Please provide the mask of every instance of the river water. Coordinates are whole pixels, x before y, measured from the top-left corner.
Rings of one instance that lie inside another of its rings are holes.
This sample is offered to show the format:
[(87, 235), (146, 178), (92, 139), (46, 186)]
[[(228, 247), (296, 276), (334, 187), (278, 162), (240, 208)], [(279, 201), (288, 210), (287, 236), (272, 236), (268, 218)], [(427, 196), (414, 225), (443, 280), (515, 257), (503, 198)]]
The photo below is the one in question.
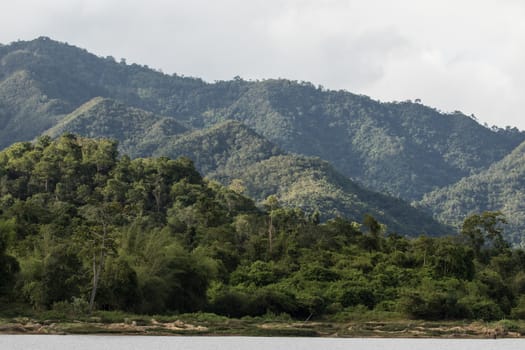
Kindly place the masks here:
[(450, 350), (521, 350), (525, 349), (525, 339), (485, 339), (481, 340), (465, 339), (404, 339), (354, 338), (348, 339), (316, 338), (286, 338), (246, 337), (204, 337), (166, 336), (102, 336), (92, 335), (86, 336), (68, 335), (64, 336), (50, 335), (0, 335), (0, 350), (7, 350), (134, 350), (246, 350), (305, 350), (324, 349), (337, 350), (341, 349), (350, 350), (435, 350), (439, 349)]

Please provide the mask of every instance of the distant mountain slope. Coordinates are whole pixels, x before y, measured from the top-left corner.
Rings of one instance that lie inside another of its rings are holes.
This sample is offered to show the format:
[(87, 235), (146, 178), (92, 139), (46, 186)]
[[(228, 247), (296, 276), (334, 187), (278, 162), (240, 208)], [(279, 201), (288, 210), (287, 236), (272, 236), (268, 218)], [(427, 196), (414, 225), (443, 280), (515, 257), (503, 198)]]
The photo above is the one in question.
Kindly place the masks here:
[(371, 214), (388, 227), (388, 231), (411, 235), (418, 235), (424, 233), (435, 235), (451, 233), (451, 230), (431, 219), (431, 216), (412, 207), (404, 201), (364, 189), (336, 171), (330, 164), (319, 159), (295, 155), (281, 155), (256, 163), (237, 174), (246, 186), (248, 194), (257, 200), (261, 201), (271, 194), (276, 194), (285, 205), (302, 207), (307, 212), (318, 210), (322, 213), (324, 218), (340, 216), (348, 217), (360, 222), (366, 214)]
[[(284, 205), (303, 208), (306, 212), (321, 211), (323, 220), (340, 215), (360, 221), (368, 212), (387, 225), (389, 229), (405, 234), (415, 235), (424, 232), (437, 235), (449, 232), (446, 228), (435, 221), (428, 215), (411, 207), (403, 201), (362, 189), (347, 178), (340, 174), (327, 163), (320, 160), (296, 155), (288, 155), (276, 146), (241, 123), (234, 121), (219, 123), (207, 129), (192, 131), (181, 134), (185, 129), (177, 124), (175, 130), (161, 129), (167, 134), (153, 135), (151, 130), (156, 130), (155, 126), (166, 119), (136, 108), (131, 108), (112, 100), (100, 98), (95, 98), (68, 115), (55, 127), (45, 133), (56, 137), (65, 131), (91, 137), (107, 137), (120, 140), (120, 149), (133, 156), (141, 156), (144, 151), (144, 145), (148, 145), (147, 151), (157, 156), (167, 156), (174, 159), (183, 156), (191, 158), (201, 173), (226, 185), (235, 179), (241, 179), (247, 188), (246, 194), (261, 202), (271, 194), (276, 194)], [(176, 123), (171, 118), (167, 120)]]
[(157, 156), (162, 155), (173, 157), (186, 156), (195, 160), (195, 165), (202, 173), (227, 185), (234, 179), (241, 179), (246, 188), (246, 193), (260, 203), (270, 195), (277, 195), (284, 205), (301, 208), (308, 212), (320, 211), (324, 219), (340, 216), (345, 216), (360, 221), (368, 212), (387, 225), (390, 232), (395, 231), (405, 234), (417, 235), (423, 232), (436, 235), (450, 233), (449, 229), (439, 224), (428, 215), (400, 200), (363, 189), (346, 177), (337, 172), (330, 164), (321, 160), (297, 155), (288, 155), (264, 138), (240, 123), (229, 121), (204, 130), (195, 131), (173, 139), (167, 144), (153, 153)]
[(464, 218), (471, 213), (477, 213), (487, 210), (493, 211), (501, 210), (508, 220), (507, 235), (514, 243), (525, 243), (524, 233), (525, 229), (525, 141), (515, 149), (512, 153), (483, 172), (465, 178), (453, 185), (427, 194), (419, 204), (433, 211), (439, 220), (458, 227)]
[(472, 119), (460, 113), (446, 114), (416, 103), (380, 103), (364, 96), (359, 96), (343, 91), (325, 91), (307, 83), (297, 83), (284, 80), (268, 80), (250, 86), (249, 90), (232, 105), (213, 114), (220, 118), (240, 120), (288, 151), (308, 155), (318, 156), (330, 162), (344, 174), (375, 190), (385, 191), (410, 200), (418, 199), (426, 192), (453, 183), (461, 178), (486, 168), (495, 161), (499, 160), (525, 139), (525, 135), (515, 130), (491, 130), (482, 126)]
[(41, 38), (27, 42), (17, 42), (0, 47), (0, 117), (9, 121), (1, 131), (0, 148), (16, 141), (32, 139), (80, 106), (97, 96), (118, 100), (127, 105), (139, 108), (180, 121), (194, 128), (202, 128), (230, 119), (241, 121), (286, 151), (312, 156), (318, 156), (328, 161), (344, 174), (373, 189), (386, 192), (410, 200), (420, 199), (424, 193), (453, 183), (464, 177), (487, 168), (494, 162), (501, 159), (525, 139), (525, 135), (515, 130), (492, 130), (484, 127), (462, 113), (444, 114), (419, 104), (411, 103), (384, 103), (343, 91), (327, 91), (307, 83), (301, 83), (285, 80), (247, 81), (237, 79), (209, 84), (199, 79), (163, 74), (142, 65), (119, 63), (110, 57), (100, 58), (81, 49), (45, 38)]
[(119, 147), (122, 153), (135, 157), (150, 154), (161, 145), (167, 143), (169, 139), (188, 130), (187, 128), (171, 118), (162, 117), (140, 109), (129, 107), (114, 100), (97, 97), (87, 102), (65, 117), (57, 124), (44, 133), (56, 137), (65, 132), (73, 133), (93, 138), (111, 138), (119, 141)]
[(12, 75), (22, 71), (40, 84), (41, 91), (51, 99), (58, 99), (66, 103), (69, 108), (64, 112), (69, 113), (82, 104), (98, 96), (119, 100), (130, 106), (141, 108), (162, 115), (175, 116), (181, 119), (192, 120), (197, 124), (201, 123), (200, 118), (194, 119), (211, 108), (224, 107), (234, 102), (242, 92), (246, 83), (239, 80), (209, 84), (197, 78), (182, 77), (175, 74), (167, 75), (144, 66), (135, 64), (127, 65), (124, 60), (117, 63), (113, 57), (100, 58), (83, 49), (67, 44), (58, 42), (44, 36), (31, 41), (19, 41), (0, 47), (0, 81), (7, 79)]
[[(30, 41), (19, 41), (0, 47), (0, 149), (16, 141), (32, 140), (47, 130), (52, 135), (71, 132), (93, 137), (110, 137), (120, 140), (121, 151), (134, 156), (165, 155), (170, 156), (187, 155), (195, 159), (197, 167), (206, 174), (225, 183), (235, 178), (243, 179), (251, 195), (261, 199), (268, 193), (278, 193), (285, 203), (297, 203), (305, 208), (321, 208), (326, 216), (341, 213), (360, 216), (366, 209), (376, 214), (396, 230), (404, 225), (412, 232), (428, 226), (411, 219), (417, 213), (392, 199), (367, 192), (348, 179), (356, 180), (362, 186), (411, 201), (420, 200), (427, 193), (448, 186), (447, 192), (465, 185), (480, 173), (479, 187), (499, 165), (490, 166), (501, 160), (525, 140), (525, 134), (515, 129), (489, 129), (459, 112), (446, 114), (417, 103), (384, 103), (344, 91), (326, 90), (308, 83), (285, 80), (246, 81), (239, 78), (211, 83), (195, 78), (164, 74), (144, 66), (117, 61), (111, 57), (101, 58), (79, 48), (45, 38)], [(499, 174), (488, 188), (488, 204), (473, 204), (477, 199), (457, 190), (456, 207), (446, 207), (454, 201), (452, 194), (445, 196), (438, 191), (428, 195), (421, 204), (435, 209), (439, 218), (451, 223), (460, 222), (468, 212), (490, 208), (503, 208), (520, 220), (525, 211), (513, 195), (519, 180)], [(472, 188), (472, 196), (478, 196), (478, 189)], [(458, 185), (451, 186), (467, 175)], [(319, 157), (328, 163), (309, 157)], [(396, 224), (396, 218), (404, 218)]]
[(42, 90), (41, 84), (32, 78), (30, 74), (26, 71), (17, 71), (0, 81), (0, 149), (10, 145), (13, 141), (33, 139), (39, 133), (55, 124), (69, 108), (67, 104), (63, 101), (56, 99), (49, 98)]
[(271, 157), (284, 154), (279, 148), (241, 123), (234, 121), (228, 121), (213, 126), (208, 129), (199, 130), (171, 139), (165, 143), (160, 143), (157, 149), (152, 153), (156, 156), (168, 156), (172, 158), (183, 156), (191, 158), (200, 172), (214, 178), (220, 175), (224, 177), (232, 177), (227, 174), (236, 174), (243, 171), (248, 166)]

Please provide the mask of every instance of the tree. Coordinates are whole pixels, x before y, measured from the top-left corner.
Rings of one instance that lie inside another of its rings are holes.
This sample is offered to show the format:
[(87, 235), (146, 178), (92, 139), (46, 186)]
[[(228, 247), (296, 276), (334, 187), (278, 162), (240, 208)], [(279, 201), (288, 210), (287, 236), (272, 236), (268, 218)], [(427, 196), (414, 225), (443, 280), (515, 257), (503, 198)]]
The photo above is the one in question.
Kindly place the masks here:
[(367, 248), (371, 249), (381, 249), (381, 239), (380, 235), (384, 232), (384, 226), (379, 223), (373, 216), (369, 214), (365, 214), (363, 221), (363, 225), (367, 228), (369, 233), (370, 233), (370, 237), (363, 237), (364, 243), (370, 247)]
[(5, 254), (5, 252), (11, 240), (12, 241), (15, 234), (15, 224), (14, 220), (0, 220), (0, 296), (10, 294), (16, 275), (20, 269), (18, 262), (15, 258)]
[(97, 291), (104, 268), (107, 255), (113, 251), (114, 236), (113, 236), (115, 229), (114, 225), (117, 219), (118, 207), (115, 203), (103, 203), (99, 205), (87, 205), (83, 207), (82, 216), (87, 220), (87, 226), (85, 226), (87, 237), (84, 237), (84, 241), (90, 242), (85, 248), (86, 253), (89, 255), (92, 262), (92, 285), (89, 302), (89, 312), (93, 311)]
[(496, 252), (500, 252), (509, 248), (508, 244), (503, 237), (503, 225), (507, 222), (503, 214), (498, 211), (486, 211), (481, 214), (473, 214), (466, 218), (462, 226), (461, 234), (467, 241), (474, 251), (477, 258), (479, 258), (481, 254), (481, 249), (488, 243), (490, 243), (492, 248), (494, 248)]
[(268, 212), (268, 236), (269, 252), (271, 255), (272, 251), (273, 235), (274, 231), (273, 218), (272, 212), (276, 209), (280, 207), (278, 198), (274, 195), (269, 195), (271, 196), (268, 196), (264, 203), (263, 203)]
[(54, 302), (71, 300), (72, 297), (79, 297), (81, 290), (84, 286), (84, 281), (85, 271), (79, 258), (74, 252), (70, 252), (65, 246), (56, 246), (50, 254), (43, 260), (42, 280), (42, 301), (47, 307), (51, 306)]

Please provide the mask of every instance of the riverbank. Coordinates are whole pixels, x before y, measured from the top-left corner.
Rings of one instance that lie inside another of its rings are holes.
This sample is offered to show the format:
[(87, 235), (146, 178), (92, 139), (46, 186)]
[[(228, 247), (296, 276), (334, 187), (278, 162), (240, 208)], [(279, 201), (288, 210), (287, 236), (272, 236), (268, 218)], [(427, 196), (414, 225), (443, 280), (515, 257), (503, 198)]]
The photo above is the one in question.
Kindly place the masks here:
[(452, 321), (434, 322), (410, 320), (351, 322), (307, 321), (309, 322), (274, 320), (255, 318), (234, 319), (210, 314), (186, 314), (179, 317), (126, 317), (120, 320), (97, 316), (82, 320), (39, 320), (21, 317), (0, 320), (0, 334), (103, 334), (126, 335), (187, 335), (218, 336), (286, 336), (309, 337), (374, 337), (397, 338), (512, 338), (525, 337), (525, 321), (504, 320), (490, 323), (478, 321)]

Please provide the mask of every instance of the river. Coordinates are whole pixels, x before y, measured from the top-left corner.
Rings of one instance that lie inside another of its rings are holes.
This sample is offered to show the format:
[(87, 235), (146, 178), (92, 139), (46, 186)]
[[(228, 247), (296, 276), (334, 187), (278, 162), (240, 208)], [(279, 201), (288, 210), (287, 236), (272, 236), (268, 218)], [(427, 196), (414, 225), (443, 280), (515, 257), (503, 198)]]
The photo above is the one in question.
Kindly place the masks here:
[(335, 338), (282, 338), (252, 337), (204, 337), (166, 336), (106, 336), (88, 335), (84, 336), (72, 335), (63, 336), (55, 335), (0, 335), (0, 349), (5, 350), (123, 350), (243, 350), (312, 350), (317, 349), (344, 350), (436, 350), (440, 349), (453, 350), (490, 350), (495, 349), (516, 350), (525, 348), (525, 340), (519, 339), (414, 339), (356, 338), (347, 339)]

